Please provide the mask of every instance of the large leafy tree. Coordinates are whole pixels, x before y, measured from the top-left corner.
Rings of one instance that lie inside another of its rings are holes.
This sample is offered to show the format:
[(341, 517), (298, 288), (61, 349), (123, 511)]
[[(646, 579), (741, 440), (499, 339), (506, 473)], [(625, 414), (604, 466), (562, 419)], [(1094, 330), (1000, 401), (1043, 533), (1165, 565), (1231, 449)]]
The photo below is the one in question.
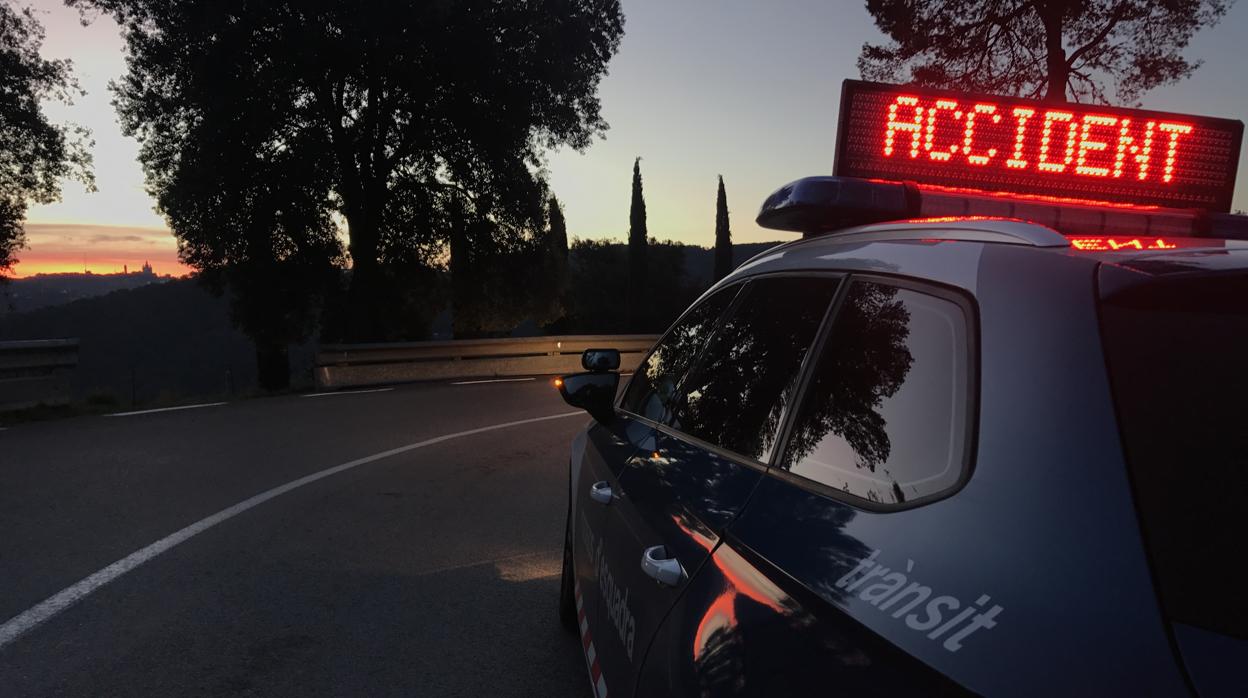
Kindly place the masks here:
[[(445, 251), (489, 249), (498, 240), (540, 228), (545, 189), (540, 170), (544, 151), (559, 144), (581, 149), (606, 128), (595, 92), (622, 35), (623, 19), (617, 0), (401, 0), (365, 2), (326, 0), (66, 0), (72, 5), (102, 7), (122, 23), (130, 57), (129, 72), (118, 88), (118, 106), (130, 131), (145, 144), (173, 139), (196, 122), (195, 105), (213, 101), (237, 108), (259, 136), (249, 144), (256, 152), (302, 151), (280, 163), (293, 168), (313, 163), (327, 178), (327, 196), (317, 199), (323, 211), (345, 219), (352, 270), (347, 332), (354, 339), (385, 338), (390, 321), (393, 279), (411, 265), (445, 262)], [(213, 76), (254, 72), (254, 83), (222, 80)], [(143, 156), (149, 177), (160, 177), (155, 161)]]
[(80, 91), (72, 74), (72, 64), (67, 60), (45, 60), (39, 52), (44, 36), (43, 28), (29, 8), (18, 8), (7, 0), (0, 0), (0, 274), (9, 271), (16, 261), (15, 254), (25, 243), (23, 222), (29, 203), (51, 203), (59, 198), (62, 178), (75, 178), (93, 188), (89, 135), (84, 129), (72, 125), (52, 123), (43, 112), (42, 102), (50, 99), (68, 103)]
[(1189, 76), (1200, 64), (1182, 55), (1195, 32), (1221, 20), (1232, 0), (867, 0), (867, 8), (881, 31), (892, 41), (883, 45), (865, 44), (859, 59), (860, 73), (869, 79), (1042, 98), (1056, 101), (1110, 102), (1107, 86), (1113, 84), (1119, 104), (1136, 104), (1145, 91)]
[(197, 118), (174, 139), (147, 142), (144, 156), (160, 163), (159, 176), (148, 177), (159, 208), (178, 235), (180, 258), (200, 272), (199, 277), (213, 292), (230, 294), (232, 320), (256, 343), (258, 384), (265, 390), (287, 388), (290, 378), (288, 345), (306, 338), (314, 329), (326, 298), (333, 292), (343, 261), (343, 249), (325, 202), (328, 189), (322, 171), (303, 148), (257, 149), (248, 119), (226, 105), (203, 104), (197, 111)]

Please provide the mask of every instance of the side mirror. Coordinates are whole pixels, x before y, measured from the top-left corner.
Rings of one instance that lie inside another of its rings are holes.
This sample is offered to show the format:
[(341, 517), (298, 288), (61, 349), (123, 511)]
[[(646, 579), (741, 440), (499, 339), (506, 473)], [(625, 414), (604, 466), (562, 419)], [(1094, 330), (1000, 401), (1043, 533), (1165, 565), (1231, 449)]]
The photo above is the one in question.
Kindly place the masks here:
[(592, 372), (613, 371), (618, 369), (620, 365), (620, 353), (617, 349), (603, 348), (592, 348), (586, 350), (582, 353), (581, 362), (584, 369)]
[(566, 403), (574, 407), (585, 409), (598, 423), (607, 424), (614, 418), (614, 403), (619, 383), (620, 374), (612, 372), (590, 372), (573, 374), (557, 378), (555, 383)]

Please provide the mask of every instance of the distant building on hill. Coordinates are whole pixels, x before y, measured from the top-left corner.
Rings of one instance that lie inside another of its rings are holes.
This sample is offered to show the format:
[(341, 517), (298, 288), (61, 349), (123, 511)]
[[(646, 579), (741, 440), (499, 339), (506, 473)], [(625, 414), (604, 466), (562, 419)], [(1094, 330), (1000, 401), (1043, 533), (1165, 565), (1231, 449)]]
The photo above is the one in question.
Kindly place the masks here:
[(142, 266), (140, 271), (131, 273), (128, 269), (128, 265), (123, 265), (123, 276), (148, 277), (154, 279), (157, 277), (149, 261), (145, 261)]
[(24, 312), (41, 308), (66, 304), (74, 301), (103, 295), (116, 291), (134, 289), (171, 280), (170, 276), (157, 276), (149, 262), (144, 262), (141, 271), (129, 272), (128, 265), (123, 266), (123, 273), (103, 274), (94, 274), (90, 272), (37, 274), (30, 277), (11, 279), (0, 290), (0, 313)]

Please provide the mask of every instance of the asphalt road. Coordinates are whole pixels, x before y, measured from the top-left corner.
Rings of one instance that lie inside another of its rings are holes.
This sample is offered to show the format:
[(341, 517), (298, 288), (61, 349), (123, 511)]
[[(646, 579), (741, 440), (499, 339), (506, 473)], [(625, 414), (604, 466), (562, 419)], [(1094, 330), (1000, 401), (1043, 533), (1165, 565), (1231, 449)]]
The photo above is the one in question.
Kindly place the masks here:
[[(545, 379), (526, 382), (403, 386), (384, 392), (266, 398), (195, 409), (117, 417), (90, 417), (18, 426), (0, 432), (0, 624), (0, 696), (228, 695), (301, 696), (587, 696), (590, 692), (578, 641), (558, 625), (557, 608), (569, 441), (587, 418), (575, 415), (456, 436), (352, 466), (257, 503), (160, 552), (96, 589), (90, 576), (203, 519), (313, 473), (430, 439), (515, 421), (571, 412)], [(31, 628), (17, 621), (65, 589), (90, 592)]]

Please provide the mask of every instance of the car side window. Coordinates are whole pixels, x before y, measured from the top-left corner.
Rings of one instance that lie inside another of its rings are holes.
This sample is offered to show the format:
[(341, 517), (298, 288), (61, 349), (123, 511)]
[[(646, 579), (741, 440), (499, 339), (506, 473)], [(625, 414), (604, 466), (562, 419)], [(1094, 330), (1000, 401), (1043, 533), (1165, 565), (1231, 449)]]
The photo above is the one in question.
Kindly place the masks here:
[(781, 419), (794, 391), (803, 360), (814, 341), (837, 289), (839, 278), (827, 276), (797, 277), (764, 277), (750, 282), (742, 292), (742, 297), (726, 317), (701, 361), (680, 386), (680, 394), (673, 409), (672, 427), (706, 442), (763, 462), (768, 460), (778, 434)]
[(741, 287), (737, 284), (721, 289), (698, 304), (679, 319), (635, 371), (621, 404), (623, 410), (660, 422), (664, 417), (678, 383), (692, 365), (719, 322), (720, 317), (732, 302)]
[(948, 299), (900, 287), (854, 279), (838, 312), (812, 373), (779, 467), (868, 502), (896, 505), (939, 494), (958, 486), (964, 468), (971, 373), (967, 316), (961, 305)]

